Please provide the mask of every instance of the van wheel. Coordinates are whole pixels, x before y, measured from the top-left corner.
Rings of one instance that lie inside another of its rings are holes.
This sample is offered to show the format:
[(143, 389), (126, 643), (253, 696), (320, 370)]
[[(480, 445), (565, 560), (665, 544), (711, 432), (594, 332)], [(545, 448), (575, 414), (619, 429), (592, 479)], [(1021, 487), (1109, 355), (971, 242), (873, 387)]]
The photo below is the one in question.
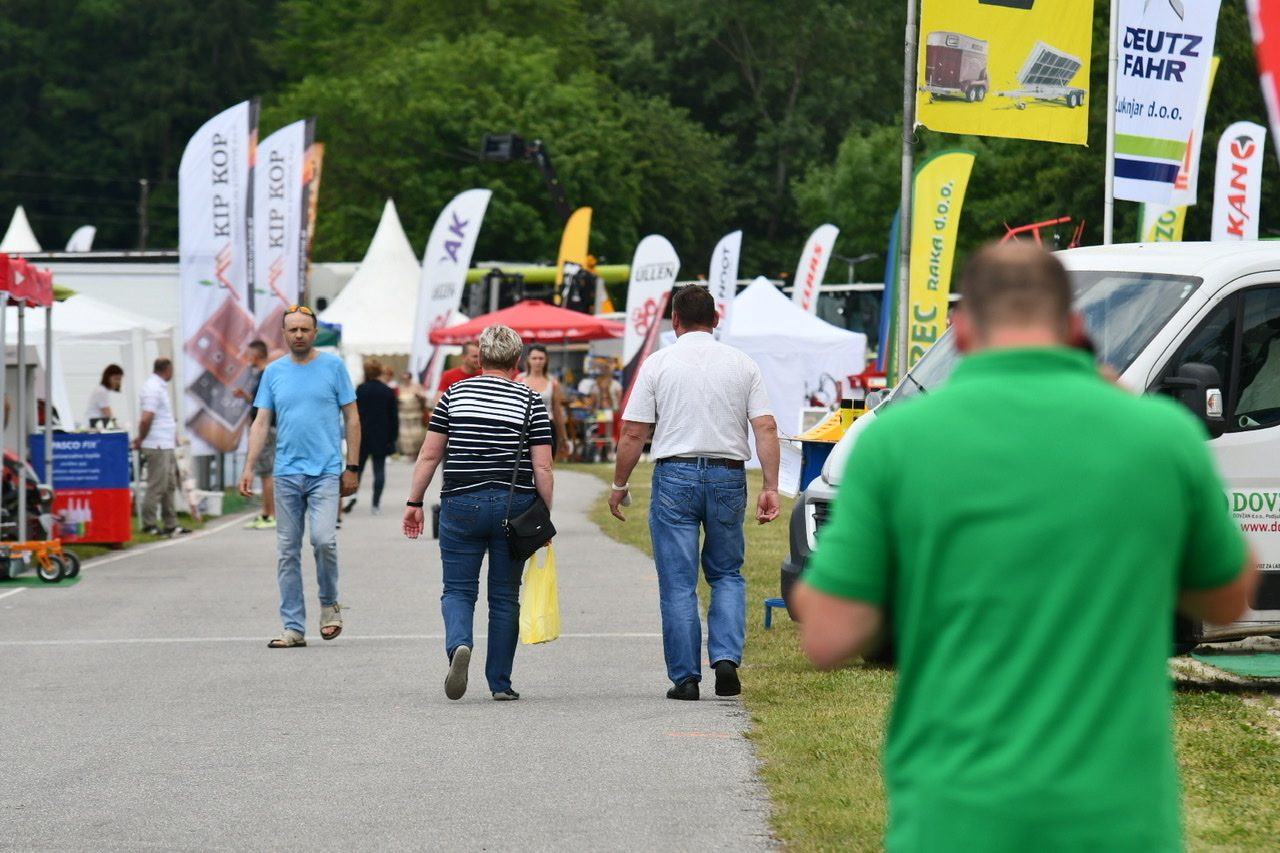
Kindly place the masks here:
[(980, 86), (976, 88), (976, 96), (975, 101), (981, 102), (985, 100), (986, 92), (985, 87)]

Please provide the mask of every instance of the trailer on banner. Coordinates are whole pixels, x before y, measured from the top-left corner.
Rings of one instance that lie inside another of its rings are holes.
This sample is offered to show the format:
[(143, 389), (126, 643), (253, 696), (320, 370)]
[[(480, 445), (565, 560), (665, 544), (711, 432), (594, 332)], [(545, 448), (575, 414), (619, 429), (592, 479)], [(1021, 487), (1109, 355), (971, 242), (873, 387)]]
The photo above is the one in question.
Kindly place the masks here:
[(1068, 85), (1082, 67), (1081, 59), (1044, 43), (1038, 40), (1016, 77), (1020, 88), (997, 92), (998, 95), (1013, 99), (1018, 110), (1027, 108), (1024, 98), (1053, 102), (1062, 101), (1069, 109), (1083, 105), (1087, 89)]
[(932, 101), (941, 96), (958, 97), (973, 103), (984, 100), (989, 89), (988, 71), (988, 42), (959, 33), (938, 31), (929, 33), (926, 39), (925, 85), (919, 87), (921, 91), (930, 93)]

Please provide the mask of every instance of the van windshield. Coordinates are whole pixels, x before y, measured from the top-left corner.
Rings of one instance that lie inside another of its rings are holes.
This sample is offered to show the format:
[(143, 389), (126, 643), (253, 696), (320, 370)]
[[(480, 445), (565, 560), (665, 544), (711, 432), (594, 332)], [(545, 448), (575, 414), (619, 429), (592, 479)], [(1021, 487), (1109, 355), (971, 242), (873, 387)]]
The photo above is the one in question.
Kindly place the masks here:
[[(1108, 364), (1122, 374), (1168, 321), (1204, 281), (1199, 277), (1125, 271), (1069, 270), (1072, 281), (1075, 307), (1083, 316), (1087, 333), (1096, 348), (1099, 362)], [(935, 389), (946, 381), (960, 357), (949, 329), (920, 360), (895, 391), (890, 400), (896, 401)]]

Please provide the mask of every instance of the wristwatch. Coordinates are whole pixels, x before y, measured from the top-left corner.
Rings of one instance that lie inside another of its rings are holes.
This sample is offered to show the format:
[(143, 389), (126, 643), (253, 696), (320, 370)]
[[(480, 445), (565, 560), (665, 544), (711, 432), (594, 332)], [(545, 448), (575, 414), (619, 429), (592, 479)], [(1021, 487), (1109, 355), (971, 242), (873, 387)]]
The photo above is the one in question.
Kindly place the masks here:
[(359, 473), (359, 465), (349, 464), (345, 466), (346, 472)]

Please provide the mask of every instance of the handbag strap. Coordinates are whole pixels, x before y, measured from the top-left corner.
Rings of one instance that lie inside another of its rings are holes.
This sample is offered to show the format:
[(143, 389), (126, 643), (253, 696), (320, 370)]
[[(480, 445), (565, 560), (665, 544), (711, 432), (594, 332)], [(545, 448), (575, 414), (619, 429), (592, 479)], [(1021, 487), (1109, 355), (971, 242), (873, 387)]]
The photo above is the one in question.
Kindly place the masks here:
[(511, 506), (519, 471), (532, 414), (532, 390), (527, 400), (527, 406), (521, 430), (520, 439), (515, 461), (505, 512), (505, 516), (509, 519)]

